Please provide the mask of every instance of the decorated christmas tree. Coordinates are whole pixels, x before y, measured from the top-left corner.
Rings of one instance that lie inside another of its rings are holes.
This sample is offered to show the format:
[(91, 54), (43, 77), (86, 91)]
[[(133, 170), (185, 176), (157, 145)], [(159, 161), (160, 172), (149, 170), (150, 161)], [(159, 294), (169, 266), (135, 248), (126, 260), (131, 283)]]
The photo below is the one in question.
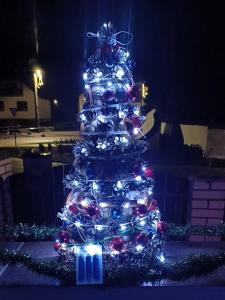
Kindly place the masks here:
[[(154, 182), (152, 169), (146, 158), (146, 152), (148, 145), (141, 133), (141, 128), (144, 118), (140, 113), (140, 104), (141, 97), (138, 86), (134, 82), (132, 75), (132, 63), (129, 52), (125, 47), (132, 41), (132, 34), (124, 31), (116, 32), (112, 23), (102, 25), (97, 34), (87, 33), (87, 37), (97, 37), (98, 45), (96, 52), (88, 59), (83, 76), (85, 93), (83, 108), (79, 115), (81, 125), (80, 132), (82, 139), (76, 142), (73, 150), (75, 158), (72, 170), (65, 178), (65, 186), (68, 196), (64, 207), (58, 216), (63, 222), (62, 228), (54, 245), (56, 249), (67, 263), (71, 263), (75, 257), (86, 255), (94, 265), (93, 256), (102, 253), (104, 271), (112, 275), (121, 271), (127, 272), (132, 269), (149, 267), (149, 263), (160, 262), (164, 260), (162, 252), (163, 242), (159, 209), (153, 195)], [(81, 261), (77, 261), (77, 272), (81, 272)], [(92, 268), (88, 269), (86, 264), (86, 272), (94, 272)], [(126, 39), (125, 43), (120, 42), (122, 37)], [(83, 266), (87, 262), (83, 261)]]

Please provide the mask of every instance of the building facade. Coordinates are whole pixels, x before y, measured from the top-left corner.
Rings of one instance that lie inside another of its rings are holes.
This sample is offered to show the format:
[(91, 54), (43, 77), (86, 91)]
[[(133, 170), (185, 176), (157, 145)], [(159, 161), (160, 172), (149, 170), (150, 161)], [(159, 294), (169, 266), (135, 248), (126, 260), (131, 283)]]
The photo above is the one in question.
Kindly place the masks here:
[[(16, 125), (27, 126), (36, 126), (35, 109), (35, 104), (34, 91), (24, 84), (17, 81), (5, 81), (0, 83), (0, 127), (8, 126), (12, 126), (12, 123), (14, 120)], [(51, 105), (50, 100), (40, 97), (39, 98), (39, 116), (41, 125), (49, 125), (51, 121)], [(11, 110), (16, 108), (16, 113), (14, 118)]]

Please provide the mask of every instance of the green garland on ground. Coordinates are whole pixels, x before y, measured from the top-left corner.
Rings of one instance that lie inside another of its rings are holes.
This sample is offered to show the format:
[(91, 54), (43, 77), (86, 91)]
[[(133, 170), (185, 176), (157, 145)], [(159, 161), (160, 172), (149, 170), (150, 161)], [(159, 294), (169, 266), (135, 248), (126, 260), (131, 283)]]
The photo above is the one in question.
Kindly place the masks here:
[(195, 225), (189, 224), (182, 226), (176, 225), (172, 223), (168, 223), (166, 226), (165, 232), (166, 236), (170, 239), (177, 238), (182, 238), (190, 235), (194, 235), (213, 236), (225, 236), (225, 224), (223, 223), (217, 225), (205, 226)]
[[(21, 223), (16, 225), (7, 225), (0, 228), (0, 238), (5, 238), (6, 240), (27, 241), (38, 241), (55, 240), (58, 231), (61, 229), (55, 226), (33, 225), (23, 224)], [(225, 236), (225, 224), (223, 223), (216, 225), (208, 226), (192, 225), (190, 224), (182, 226), (179, 226), (172, 223), (167, 223), (164, 230), (166, 238), (170, 240), (182, 238), (190, 235), (194, 235), (217, 236)]]
[(49, 240), (50, 241), (55, 239), (57, 235), (57, 233), (60, 229), (59, 228), (55, 226), (35, 225), (29, 226), (31, 225), (25, 224), (20, 223), (16, 225), (8, 225), (0, 227), (0, 237), (2, 237), (6, 239), (6, 240), (27, 241), (45, 241)]
[[(145, 282), (158, 283), (162, 280), (183, 281), (194, 276), (198, 277), (209, 274), (225, 264), (225, 252), (219, 255), (205, 254), (193, 254), (174, 263), (165, 263), (152, 266), (153, 265), (145, 266), (145, 271), (135, 268), (131, 270), (131, 266), (125, 266), (124, 271), (111, 274), (109, 272), (104, 274), (104, 285), (106, 286), (139, 285)], [(73, 265), (68, 267), (61, 263), (55, 258), (50, 260), (40, 261), (33, 259), (30, 253), (22, 253), (14, 250), (2, 249), (0, 247), (0, 263), (5, 264), (14, 264), (18, 263), (22, 264), (30, 270), (38, 273), (42, 275), (46, 275), (60, 280), (62, 285), (75, 285), (75, 269)]]

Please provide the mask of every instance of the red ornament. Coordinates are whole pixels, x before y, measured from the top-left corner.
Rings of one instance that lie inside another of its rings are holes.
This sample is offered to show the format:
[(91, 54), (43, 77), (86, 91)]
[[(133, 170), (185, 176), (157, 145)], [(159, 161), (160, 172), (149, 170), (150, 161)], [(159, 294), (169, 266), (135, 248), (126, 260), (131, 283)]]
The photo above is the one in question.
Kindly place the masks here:
[(111, 242), (111, 246), (112, 250), (120, 252), (123, 250), (124, 246), (124, 242), (120, 237), (117, 237), (113, 238)]
[(54, 246), (55, 251), (57, 251), (61, 249), (61, 243), (60, 242), (56, 242), (55, 241)]
[(139, 216), (142, 217), (146, 215), (147, 213), (147, 209), (146, 205), (142, 204), (138, 204), (134, 209), (134, 213)]
[(131, 120), (134, 127), (139, 128), (143, 125), (142, 124), (139, 117), (137, 116), (133, 116)]
[(71, 204), (68, 208), (71, 213), (76, 214), (78, 211), (77, 207), (75, 203)]
[(61, 243), (65, 243), (69, 241), (70, 237), (70, 234), (66, 231), (61, 231), (58, 233), (58, 237)]
[(86, 208), (85, 209), (86, 212), (89, 217), (94, 218), (98, 216), (100, 212), (98, 207), (96, 205), (92, 204), (90, 205)]
[(165, 231), (167, 224), (166, 226), (166, 222), (163, 221), (159, 221), (157, 224), (157, 231), (161, 232), (165, 232)]
[(150, 167), (146, 167), (144, 170), (144, 175), (147, 177), (153, 177), (153, 169)]
[(158, 206), (157, 201), (154, 199), (152, 199), (148, 208), (149, 211), (154, 211)]
[(142, 245), (142, 246), (146, 245), (149, 239), (149, 238), (146, 234), (142, 232), (143, 233), (139, 233), (141, 234), (137, 235), (136, 239), (136, 243)]

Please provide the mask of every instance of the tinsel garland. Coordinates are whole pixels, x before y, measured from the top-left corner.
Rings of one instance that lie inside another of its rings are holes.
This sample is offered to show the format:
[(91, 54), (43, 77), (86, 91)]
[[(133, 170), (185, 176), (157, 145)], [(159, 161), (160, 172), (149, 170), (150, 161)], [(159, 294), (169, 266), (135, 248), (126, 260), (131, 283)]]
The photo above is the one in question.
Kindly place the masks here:
[[(5, 240), (30, 241), (40, 241), (53, 240), (56, 238), (57, 234), (61, 229), (55, 226), (33, 225), (31, 226), (27, 224), (20, 224), (14, 225), (7, 225), (0, 228), (0, 237), (7, 239)], [(225, 236), (225, 224), (221, 224), (208, 226), (193, 225), (189, 224), (183, 226), (179, 226), (172, 223), (167, 223), (164, 230), (166, 236), (168, 240), (183, 238), (190, 235), (218, 236)]]
[[(161, 280), (183, 281), (194, 276), (198, 277), (209, 274), (225, 264), (225, 252), (219, 255), (205, 254), (194, 254), (182, 259), (177, 262), (173, 263), (150, 264), (145, 266), (145, 268), (139, 269), (135, 266), (124, 265), (123, 272), (119, 271), (111, 274), (109, 270), (104, 274), (104, 286), (123, 286), (140, 285), (146, 282), (150, 282), (153, 284), (160, 283)], [(22, 253), (14, 250), (2, 249), (0, 247), (0, 263), (5, 264), (14, 264), (18, 263), (22, 264), (30, 270), (37, 273), (59, 279), (62, 285), (75, 285), (75, 269), (73, 265), (66, 266), (65, 264), (59, 262), (58, 257), (50, 260), (40, 261), (33, 259), (30, 253)]]
[(59, 228), (55, 226), (35, 225), (29, 226), (31, 225), (25, 224), (20, 223), (16, 225), (8, 225), (0, 227), (0, 237), (4, 238), (7, 240), (28, 241), (45, 241), (49, 240), (50, 241), (55, 239), (60, 229)]

